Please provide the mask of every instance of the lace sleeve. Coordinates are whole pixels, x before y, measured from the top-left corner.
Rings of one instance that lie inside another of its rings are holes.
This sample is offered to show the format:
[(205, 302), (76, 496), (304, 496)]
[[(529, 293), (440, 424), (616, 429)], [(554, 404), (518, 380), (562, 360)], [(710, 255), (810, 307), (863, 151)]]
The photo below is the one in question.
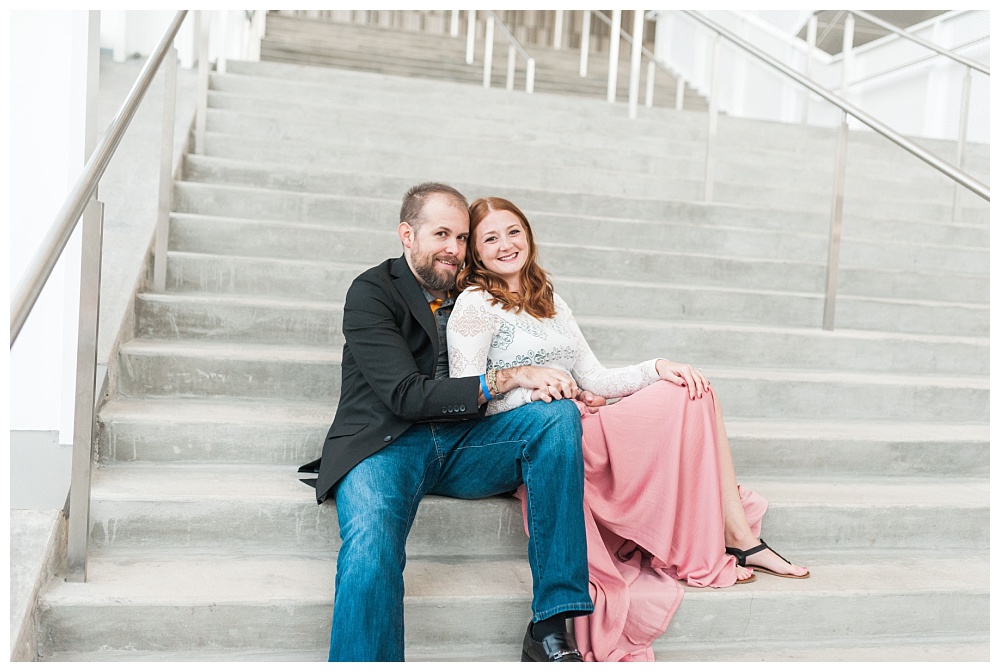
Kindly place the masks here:
[[(498, 329), (499, 309), (490, 305), (484, 292), (476, 290), (466, 290), (457, 298), (448, 322), (447, 339), (449, 354), (449, 377), (477, 376), (486, 373), (489, 363), (489, 353), (491, 344)], [(504, 394), (497, 395), (487, 403), (486, 415), (491, 415), (516, 408), (530, 402), (530, 391), (522, 388), (515, 388)]]
[(557, 294), (556, 305), (559, 316), (565, 318), (567, 327), (577, 346), (577, 357), (572, 372), (580, 388), (607, 398), (621, 397), (634, 393), (660, 379), (656, 371), (655, 359), (625, 367), (607, 368), (602, 365), (594, 354), (582, 333), (569, 307)]

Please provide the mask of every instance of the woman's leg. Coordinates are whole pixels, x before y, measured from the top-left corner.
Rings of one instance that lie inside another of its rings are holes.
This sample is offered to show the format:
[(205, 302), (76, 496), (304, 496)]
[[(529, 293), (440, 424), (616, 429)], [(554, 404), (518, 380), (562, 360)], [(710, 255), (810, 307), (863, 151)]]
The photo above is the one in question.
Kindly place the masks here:
[[(723, 493), (725, 525), (725, 546), (746, 550), (757, 546), (760, 542), (750, 529), (738, 491), (735, 470), (718, 396), (713, 394), (716, 415), (721, 485)], [(784, 561), (770, 549), (766, 549), (753, 555), (753, 564), (759, 565), (780, 574), (791, 574), (799, 576), (807, 573), (807, 569)], [(750, 572), (745, 568), (737, 567), (737, 578), (746, 578)]]

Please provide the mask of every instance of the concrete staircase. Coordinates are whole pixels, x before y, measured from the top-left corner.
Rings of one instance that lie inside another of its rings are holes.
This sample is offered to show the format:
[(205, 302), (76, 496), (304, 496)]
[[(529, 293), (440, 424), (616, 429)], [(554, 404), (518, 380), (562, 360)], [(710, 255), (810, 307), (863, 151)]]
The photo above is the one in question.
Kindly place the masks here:
[[(261, 44), (261, 60), (297, 64), (328, 66), (386, 74), (463, 82), (482, 85), (485, 47), (485, 18), (478, 19), (474, 64), (465, 64), (466, 38), (464, 18), (460, 36), (320, 20), (299, 15), (295, 12), (272, 11), (267, 15), (266, 32)], [(587, 77), (579, 77), (580, 49), (557, 49), (532, 45), (526, 49), (536, 61), (535, 92), (556, 93), (600, 99), (606, 99), (609, 64), (607, 51), (591, 50)], [(491, 72), (491, 87), (506, 87), (508, 42), (496, 31)], [(674, 77), (658, 69), (654, 77), (654, 105), (674, 107), (677, 83)], [(630, 46), (622, 42), (618, 70), (616, 96), (619, 101), (628, 101)], [(707, 111), (707, 101), (697, 93), (684, 90), (684, 109)], [(518, 54), (513, 87), (525, 91), (525, 60)], [(646, 87), (644, 60), (639, 98), (644, 103)]]
[[(806, 582), (761, 576), (756, 583), (719, 590), (690, 588), (670, 628), (655, 646), (658, 660), (989, 660), (989, 208), (968, 198), (959, 222), (950, 222), (951, 188), (917, 161), (862, 133), (852, 134), (837, 330), (821, 331), (833, 135), (827, 130), (723, 118), (715, 205), (699, 202), (706, 123), (702, 114), (653, 108), (630, 122), (625, 106), (541, 93), (530, 96), (445, 81), (284, 64), (230, 62), (227, 75), (212, 75), (206, 154), (188, 156), (174, 198), (166, 293), (142, 292), (135, 301), (135, 337), (121, 347), (111, 397), (100, 411), (100, 465), (94, 477), (90, 573), (87, 584), (53, 583), (40, 598), (38, 655), (44, 660), (324, 660), (328, 642), (338, 539), (335, 509), (297, 481), (296, 466), (316, 457), (339, 395), (342, 298), (354, 275), (401, 250), (395, 232), (401, 195), (414, 182), (442, 179), (475, 196), (502, 194), (520, 205), (532, 219), (545, 265), (603, 362), (622, 364), (660, 355), (697, 363), (708, 373), (724, 404), (740, 480), (771, 500), (763, 538), (813, 572)], [(407, 655), (410, 660), (516, 660), (530, 604), (530, 579), (519, 507), (507, 497), (468, 502), (431, 497), (422, 504), (407, 548)], [(988, 147), (969, 160), (988, 182)]]

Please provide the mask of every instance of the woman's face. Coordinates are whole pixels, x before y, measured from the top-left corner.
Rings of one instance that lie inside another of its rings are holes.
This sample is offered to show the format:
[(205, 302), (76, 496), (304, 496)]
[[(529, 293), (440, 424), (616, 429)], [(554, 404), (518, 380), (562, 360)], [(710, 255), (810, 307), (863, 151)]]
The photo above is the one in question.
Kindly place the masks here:
[(511, 212), (504, 210), (496, 210), (490, 212), (476, 227), (474, 244), (478, 255), (486, 269), (495, 273), (506, 281), (511, 291), (519, 291), (519, 275), (530, 254), (530, 245), (525, 227), (519, 218)]

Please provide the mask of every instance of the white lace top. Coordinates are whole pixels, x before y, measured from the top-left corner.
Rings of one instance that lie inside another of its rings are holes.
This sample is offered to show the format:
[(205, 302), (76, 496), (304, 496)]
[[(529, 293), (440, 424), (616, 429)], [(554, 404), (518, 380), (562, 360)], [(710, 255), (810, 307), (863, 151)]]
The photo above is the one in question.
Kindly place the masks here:
[[(450, 377), (477, 376), (491, 370), (523, 365), (538, 365), (561, 369), (570, 373), (581, 388), (607, 398), (619, 397), (634, 393), (659, 379), (654, 359), (632, 366), (608, 369), (602, 366), (593, 353), (580, 330), (569, 307), (557, 293), (554, 297), (557, 314), (554, 318), (540, 320), (524, 312), (505, 311), (501, 305), (491, 305), (490, 295), (475, 288), (468, 288), (457, 298), (447, 326)], [(487, 416), (529, 403), (531, 391), (524, 388), (516, 388), (495, 397), (488, 403)]]

